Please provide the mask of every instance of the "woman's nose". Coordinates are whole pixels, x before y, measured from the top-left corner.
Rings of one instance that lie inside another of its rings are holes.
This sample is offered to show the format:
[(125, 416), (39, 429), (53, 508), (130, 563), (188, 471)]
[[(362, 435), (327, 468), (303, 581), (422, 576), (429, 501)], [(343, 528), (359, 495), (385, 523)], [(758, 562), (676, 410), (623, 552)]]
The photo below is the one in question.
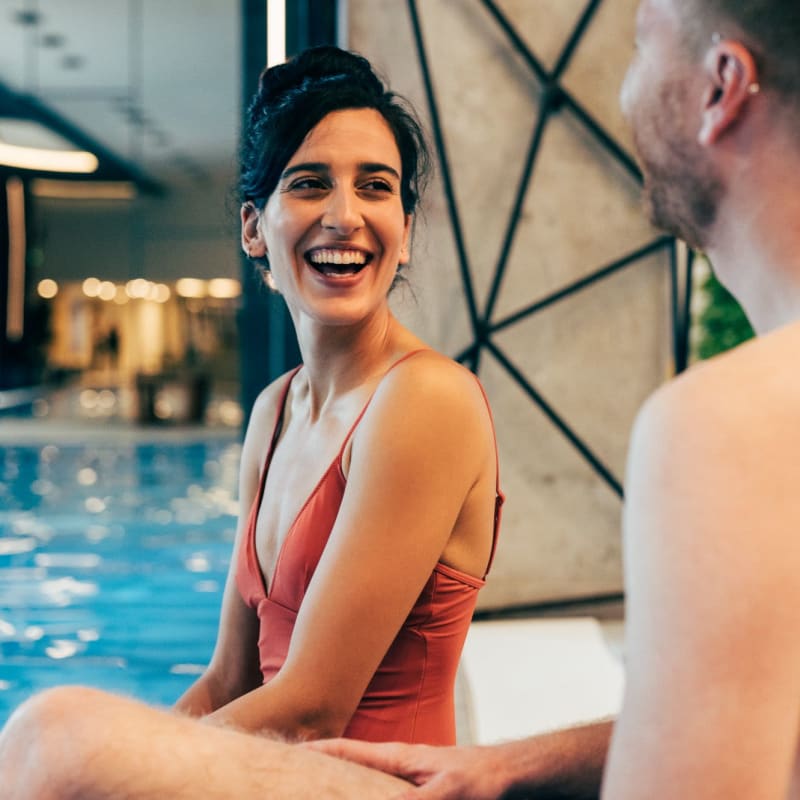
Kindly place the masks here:
[(322, 227), (344, 235), (348, 235), (359, 228), (363, 226), (363, 219), (360, 211), (358, 199), (353, 192), (339, 187), (330, 193), (327, 206), (321, 220)]

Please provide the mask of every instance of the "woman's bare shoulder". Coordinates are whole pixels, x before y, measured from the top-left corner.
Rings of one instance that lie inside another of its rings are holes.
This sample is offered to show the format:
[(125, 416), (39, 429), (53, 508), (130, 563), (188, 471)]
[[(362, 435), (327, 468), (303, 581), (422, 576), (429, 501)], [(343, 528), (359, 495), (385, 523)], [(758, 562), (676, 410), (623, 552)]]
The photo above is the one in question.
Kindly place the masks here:
[(433, 425), (440, 421), (451, 423), (456, 421), (466, 424), (487, 423), (489, 419), (487, 401), (476, 376), (462, 365), (433, 350), (426, 350), (414, 354), (395, 366), (381, 383), (375, 397), (376, 416), (385, 413), (394, 413), (399, 405), (407, 414), (419, 409)]
[(445, 397), (456, 400), (466, 393), (480, 398), (482, 395), (477, 376), (461, 364), (434, 350), (430, 349), (415, 353), (404, 360), (391, 370), (385, 382), (390, 385), (415, 387), (421, 391), (433, 391), (442, 392)]

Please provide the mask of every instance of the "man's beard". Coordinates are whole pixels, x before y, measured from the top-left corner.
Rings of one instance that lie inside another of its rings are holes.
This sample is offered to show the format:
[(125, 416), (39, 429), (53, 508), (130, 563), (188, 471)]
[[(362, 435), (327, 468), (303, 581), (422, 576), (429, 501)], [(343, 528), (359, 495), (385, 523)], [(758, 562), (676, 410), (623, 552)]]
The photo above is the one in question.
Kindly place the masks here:
[(654, 225), (686, 241), (692, 248), (702, 250), (707, 246), (709, 232), (716, 219), (719, 202), (724, 188), (720, 179), (711, 173), (706, 164), (686, 156), (656, 167), (643, 163), (644, 181), (642, 196), (645, 213)]
[(681, 115), (686, 113), (687, 101), (679, 86), (669, 85), (662, 88), (658, 106), (661, 111), (645, 131), (634, 131), (635, 142), (644, 177), (643, 202), (645, 213), (654, 225), (684, 240), (694, 249), (702, 249), (707, 246), (708, 233), (716, 220), (719, 204), (724, 192), (723, 181), (708, 160), (704, 148), (680, 127)]

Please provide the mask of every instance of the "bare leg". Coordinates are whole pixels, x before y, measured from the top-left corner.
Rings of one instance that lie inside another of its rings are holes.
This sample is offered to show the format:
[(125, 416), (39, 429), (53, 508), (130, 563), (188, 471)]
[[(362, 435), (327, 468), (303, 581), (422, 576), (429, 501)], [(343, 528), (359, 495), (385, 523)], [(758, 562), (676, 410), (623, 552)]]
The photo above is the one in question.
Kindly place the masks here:
[(91, 689), (71, 687), (50, 690), (31, 699), (18, 709), (0, 735), (0, 800), (190, 800), (203, 799), (272, 800), (314, 798), (353, 798), (383, 800), (400, 793), (407, 784), (395, 778), (298, 747), (214, 726)]

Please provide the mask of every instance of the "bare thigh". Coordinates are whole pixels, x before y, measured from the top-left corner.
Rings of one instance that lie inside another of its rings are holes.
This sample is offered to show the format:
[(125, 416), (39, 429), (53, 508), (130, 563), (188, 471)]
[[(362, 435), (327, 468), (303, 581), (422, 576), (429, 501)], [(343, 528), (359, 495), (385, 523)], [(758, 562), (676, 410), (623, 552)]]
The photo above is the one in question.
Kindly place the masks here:
[[(5, 731), (10, 749), (20, 748), (20, 762), (10, 752), (3, 766), (5, 771), (16, 762), (28, 764), (27, 788), (18, 784), (19, 794), (0, 791), (0, 798), (79, 798), (83, 800), (187, 800), (229, 798), (240, 800), (302, 800), (306, 798), (360, 798), (367, 800), (390, 798), (408, 786), (396, 778), (289, 744), (223, 729), (91, 689), (57, 689), (45, 694), (38, 709), (35, 702)], [(29, 770), (39, 752), (37, 770)]]

